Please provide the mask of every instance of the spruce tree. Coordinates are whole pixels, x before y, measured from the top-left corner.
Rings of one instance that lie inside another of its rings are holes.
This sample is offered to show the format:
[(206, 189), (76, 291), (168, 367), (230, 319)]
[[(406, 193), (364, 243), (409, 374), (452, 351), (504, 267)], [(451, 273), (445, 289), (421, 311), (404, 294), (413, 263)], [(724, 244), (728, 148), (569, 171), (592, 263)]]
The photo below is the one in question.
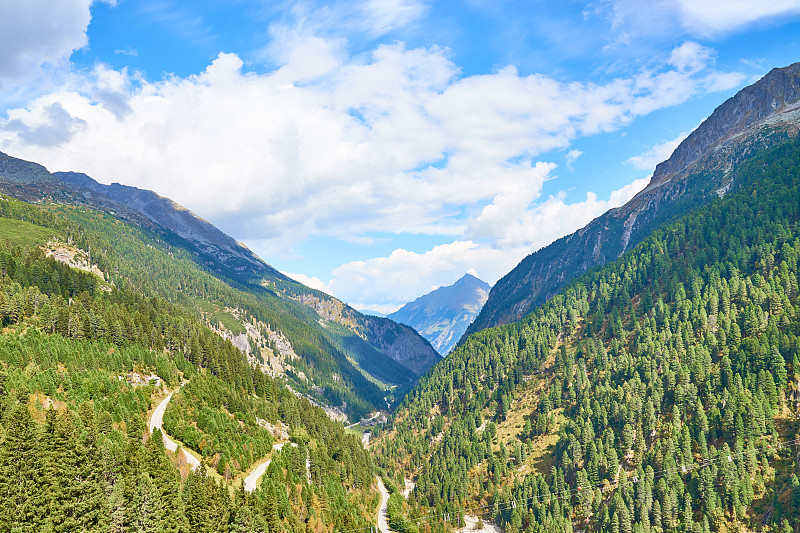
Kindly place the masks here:
[(5, 437), (0, 450), (0, 531), (17, 531), (21, 533), (36, 533), (42, 528), (44, 517), (41, 495), (43, 488), (39, 485), (43, 469), (43, 461), (39, 439), (39, 429), (28, 411), (27, 397), (23, 396), (10, 411), (5, 426)]

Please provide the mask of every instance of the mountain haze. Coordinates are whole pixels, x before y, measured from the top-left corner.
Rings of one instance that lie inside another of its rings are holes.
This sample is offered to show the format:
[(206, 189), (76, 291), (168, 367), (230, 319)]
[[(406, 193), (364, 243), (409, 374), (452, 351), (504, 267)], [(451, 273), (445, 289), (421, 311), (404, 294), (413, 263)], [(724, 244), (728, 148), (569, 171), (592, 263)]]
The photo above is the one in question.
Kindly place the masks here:
[(486, 301), (491, 286), (471, 274), (466, 274), (452, 285), (440, 288), (420, 297), (387, 316), (393, 320), (411, 326), (430, 342), (442, 356), (447, 355), (474, 319)]
[(731, 188), (737, 166), (753, 152), (771, 145), (797, 133), (800, 116), (800, 62), (787, 67), (774, 69), (753, 85), (746, 87), (721, 105), (675, 149), (670, 158), (657, 166), (648, 186), (622, 207), (613, 209), (597, 218), (581, 229), (529, 255), (494, 285), (485, 306), (462, 338), (486, 328), (516, 321), (556, 294), (574, 278), (593, 267), (608, 263), (636, 245), (662, 225), (725, 194)]

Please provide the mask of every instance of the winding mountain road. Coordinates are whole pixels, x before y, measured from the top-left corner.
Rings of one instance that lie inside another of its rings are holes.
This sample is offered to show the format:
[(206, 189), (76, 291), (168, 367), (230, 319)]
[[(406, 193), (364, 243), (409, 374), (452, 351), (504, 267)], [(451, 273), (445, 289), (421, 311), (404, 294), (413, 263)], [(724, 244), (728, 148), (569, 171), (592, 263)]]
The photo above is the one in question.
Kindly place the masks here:
[[(260, 465), (244, 479), (244, 487), (246, 492), (253, 492), (257, 487), (257, 481), (265, 472), (271, 462), (271, 458)], [(282, 443), (273, 445), (273, 450), (281, 450), (284, 445), (285, 444)]]
[[(150, 419), (149, 430), (151, 435), (156, 428), (161, 430), (164, 444), (167, 450), (175, 452), (179, 445), (169, 437), (163, 429), (163, 417), (167, 406), (175, 391), (172, 391), (167, 397), (162, 400), (153, 413)], [(194, 470), (200, 467), (201, 462), (184, 448), (182, 448), (187, 463), (191, 465), (191, 469)]]
[[(177, 450), (178, 444), (169, 437), (163, 429), (163, 417), (168, 404), (176, 390), (174, 391), (161, 401), (152, 414), (149, 423), (149, 430), (151, 435), (156, 428), (161, 430), (164, 444), (167, 450), (174, 452)], [(253, 492), (257, 487), (258, 480), (265, 472), (271, 462), (271, 459), (266, 461), (253, 470), (244, 480), (244, 487), (246, 491)], [(199, 460), (191, 454), (184, 448), (182, 448), (187, 463), (191, 465), (192, 470), (199, 468), (201, 464)], [(309, 458), (307, 454), (306, 461), (306, 472), (309, 483), (310, 481), (310, 467)], [(286, 443), (273, 444), (273, 450), (281, 450)], [(296, 447), (297, 443), (289, 443)]]
[[(257, 481), (265, 472), (271, 462), (271, 459), (261, 464), (248, 475), (244, 480), (244, 487), (247, 492), (253, 492), (257, 487)], [(306, 462), (306, 474), (308, 483), (311, 483), (310, 472), (310, 461), (307, 453)], [(273, 450), (281, 450), (286, 443), (273, 444)], [(292, 442), (290, 445), (297, 448), (297, 444)]]
[(376, 478), (381, 496), (381, 502), (378, 514), (378, 528), (381, 533), (392, 533), (392, 531), (389, 527), (387, 517), (387, 510), (389, 495), (388, 491), (385, 486), (380, 477), (376, 475)]

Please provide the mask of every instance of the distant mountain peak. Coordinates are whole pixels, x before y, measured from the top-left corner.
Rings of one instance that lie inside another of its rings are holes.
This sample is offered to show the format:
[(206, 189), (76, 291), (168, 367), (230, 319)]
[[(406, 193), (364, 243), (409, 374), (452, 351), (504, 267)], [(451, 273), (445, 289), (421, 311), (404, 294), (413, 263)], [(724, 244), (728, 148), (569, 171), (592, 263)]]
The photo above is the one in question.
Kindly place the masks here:
[(445, 355), (449, 352), (478, 313), (488, 297), (490, 285), (471, 274), (467, 273), (451, 285), (438, 288), (405, 305), (397, 311), (387, 316), (391, 319), (406, 324), (414, 328), (434, 346), (440, 354)]
[(462, 277), (457, 280), (453, 285), (464, 283), (480, 284), (488, 286), (488, 284), (477, 277), (469, 273), (465, 273)]

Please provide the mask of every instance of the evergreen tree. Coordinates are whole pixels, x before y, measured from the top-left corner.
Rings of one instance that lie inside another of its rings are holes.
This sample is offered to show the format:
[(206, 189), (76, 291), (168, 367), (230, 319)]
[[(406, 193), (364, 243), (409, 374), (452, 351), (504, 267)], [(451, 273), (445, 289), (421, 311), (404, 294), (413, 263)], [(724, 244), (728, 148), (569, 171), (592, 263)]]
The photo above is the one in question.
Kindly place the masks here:
[(5, 425), (5, 434), (0, 453), (0, 530), (27, 533), (34, 533), (42, 528), (46, 506), (41, 498), (42, 488), (39, 484), (43, 473), (42, 450), (39, 441), (39, 429), (30, 414), (26, 398), (22, 396), (21, 401), (17, 401), (8, 415)]

